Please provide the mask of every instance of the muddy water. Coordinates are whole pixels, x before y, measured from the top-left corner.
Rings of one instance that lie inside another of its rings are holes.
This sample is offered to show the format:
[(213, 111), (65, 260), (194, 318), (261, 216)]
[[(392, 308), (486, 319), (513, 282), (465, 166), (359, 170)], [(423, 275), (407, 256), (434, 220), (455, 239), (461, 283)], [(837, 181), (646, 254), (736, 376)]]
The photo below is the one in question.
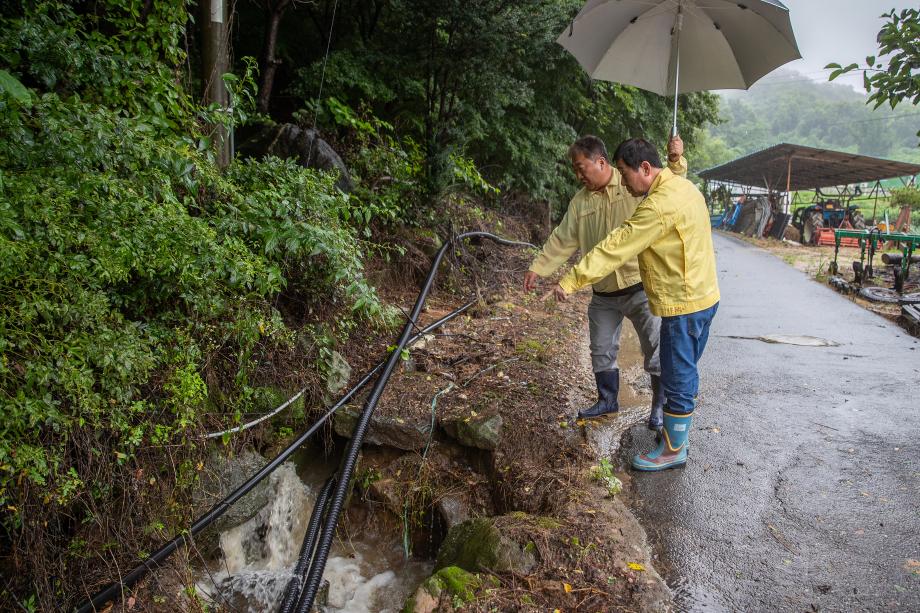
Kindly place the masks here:
[[(327, 476), (333, 472), (335, 465), (305, 453), (298, 456), (296, 464), (289, 462), (280, 467), (272, 478), (274, 490), (271, 500), (254, 518), (220, 534), (221, 558), (201, 570), (197, 590), (216, 606), (231, 611), (267, 612), (276, 611), (292, 573), (317, 495)], [(334, 544), (325, 569), (324, 580), (329, 582), (327, 613), (399, 612), (410, 593), (432, 572), (431, 562), (405, 558), (399, 535), (368, 532), (348, 534), (347, 542)]]
[[(584, 436), (598, 458), (614, 459), (617, 455), (623, 433), (632, 426), (647, 421), (651, 397), (651, 384), (649, 375), (644, 371), (644, 360), (637, 333), (630, 321), (624, 320), (621, 333), (620, 347), (618, 357), (618, 365), (621, 371), (619, 397), (620, 410), (616, 415), (585, 421), (583, 427)], [(591, 382), (585, 384), (586, 394), (574, 394), (571, 400), (573, 407), (573, 413), (582, 407), (592, 404), (596, 399), (596, 392), (593, 381), (590, 354), (588, 348), (588, 332), (586, 324), (584, 332), (583, 349), (579, 354), (579, 368)]]

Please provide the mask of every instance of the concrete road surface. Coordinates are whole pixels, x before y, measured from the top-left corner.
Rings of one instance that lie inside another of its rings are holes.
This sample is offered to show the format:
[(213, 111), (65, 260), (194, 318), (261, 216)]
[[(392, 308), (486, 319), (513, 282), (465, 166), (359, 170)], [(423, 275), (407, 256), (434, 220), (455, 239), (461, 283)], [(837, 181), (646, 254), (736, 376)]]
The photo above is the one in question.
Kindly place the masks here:
[[(722, 300), (701, 365), (701, 389), (687, 467), (658, 474), (633, 474), (640, 500), (636, 512), (659, 551), (659, 567), (670, 583), (682, 611), (920, 611), (920, 342), (895, 325), (863, 309), (766, 252), (724, 235), (715, 236)], [(804, 346), (768, 343), (748, 338), (768, 335), (808, 335), (834, 342), (840, 346)], [(649, 436), (642, 426), (632, 428), (632, 442), (623, 446), (623, 459), (649, 446)]]

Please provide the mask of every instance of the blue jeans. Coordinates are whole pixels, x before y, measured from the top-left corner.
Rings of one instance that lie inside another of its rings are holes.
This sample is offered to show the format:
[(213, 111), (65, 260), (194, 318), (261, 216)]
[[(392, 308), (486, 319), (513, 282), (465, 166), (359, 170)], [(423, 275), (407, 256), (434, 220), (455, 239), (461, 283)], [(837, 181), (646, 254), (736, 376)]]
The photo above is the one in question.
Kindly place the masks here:
[(708, 341), (710, 326), (718, 307), (717, 303), (710, 308), (694, 313), (670, 317), (662, 317), (660, 340), (661, 381), (666, 399), (665, 410), (671, 413), (685, 415), (693, 412), (699, 387), (699, 379), (697, 365)]

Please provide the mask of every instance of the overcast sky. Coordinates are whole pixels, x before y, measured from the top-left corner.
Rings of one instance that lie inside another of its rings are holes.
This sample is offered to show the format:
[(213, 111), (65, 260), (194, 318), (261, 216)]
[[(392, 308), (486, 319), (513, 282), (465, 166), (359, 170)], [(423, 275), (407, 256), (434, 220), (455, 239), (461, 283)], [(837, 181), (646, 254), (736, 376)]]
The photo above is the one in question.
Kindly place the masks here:
[[(807, 78), (825, 82), (830, 71), (823, 70), (828, 63), (835, 62), (845, 66), (853, 61), (863, 65), (867, 55), (877, 55), (878, 48), (876, 37), (885, 20), (878, 17), (892, 9), (915, 8), (920, 6), (920, 1), (888, 0), (781, 0), (789, 9), (792, 22), (802, 59), (787, 64), (785, 68), (796, 70)], [(861, 72), (839, 77), (834, 82), (848, 82), (863, 91)], [(761, 82), (783, 78), (782, 74), (764, 76)]]

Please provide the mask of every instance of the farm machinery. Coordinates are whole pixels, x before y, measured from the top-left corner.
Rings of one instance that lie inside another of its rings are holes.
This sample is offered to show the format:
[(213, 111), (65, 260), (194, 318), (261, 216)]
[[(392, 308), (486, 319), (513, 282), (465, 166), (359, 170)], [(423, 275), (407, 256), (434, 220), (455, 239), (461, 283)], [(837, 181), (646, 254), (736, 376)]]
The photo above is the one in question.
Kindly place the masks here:
[(841, 204), (839, 200), (829, 199), (795, 210), (790, 224), (799, 230), (802, 244), (810, 245), (821, 244), (834, 245), (834, 229), (853, 229), (862, 230), (866, 228), (865, 218), (856, 205)]

